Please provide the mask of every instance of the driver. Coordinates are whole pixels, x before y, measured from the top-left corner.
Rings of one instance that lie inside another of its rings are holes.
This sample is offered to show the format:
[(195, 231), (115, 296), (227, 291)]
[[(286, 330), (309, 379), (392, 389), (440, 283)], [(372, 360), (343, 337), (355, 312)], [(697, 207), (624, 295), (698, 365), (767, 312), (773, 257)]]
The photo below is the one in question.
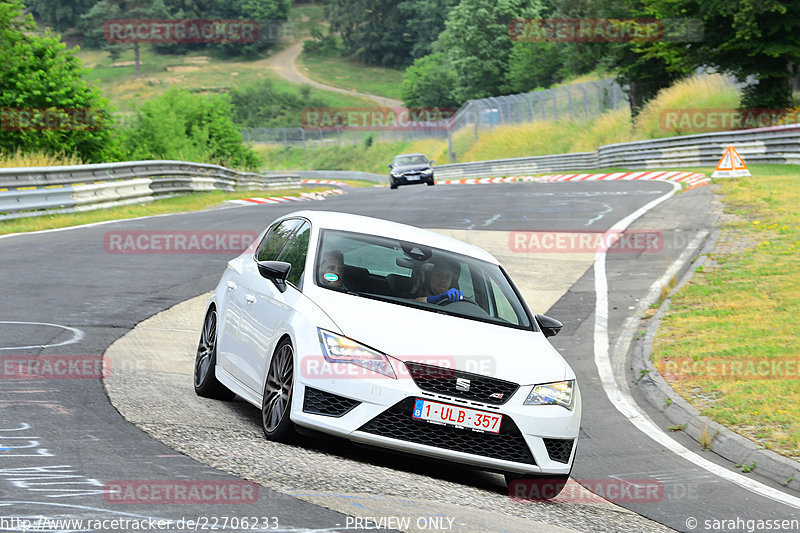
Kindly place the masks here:
[(451, 303), (457, 301), (464, 300), (463, 292), (457, 288), (460, 269), (458, 265), (452, 262), (445, 260), (434, 261), (434, 268), (428, 277), (428, 283), (422, 290), (422, 295), (416, 298), (417, 301), (425, 302), (435, 304), (445, 300)]

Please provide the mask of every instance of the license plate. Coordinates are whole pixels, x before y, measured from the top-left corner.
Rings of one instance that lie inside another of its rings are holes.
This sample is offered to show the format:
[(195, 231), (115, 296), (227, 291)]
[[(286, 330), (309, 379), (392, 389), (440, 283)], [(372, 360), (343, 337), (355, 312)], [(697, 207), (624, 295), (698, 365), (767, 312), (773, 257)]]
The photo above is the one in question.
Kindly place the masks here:
[(409, 175), (405, 176), (407, 180), (418, 180), (420, 177), (417, 175)]
[(417, 399), (413, 411), (412, 418), (448, 425), (495, 433), (499, 433), (503, 415), (499, 414), (419, 399)]

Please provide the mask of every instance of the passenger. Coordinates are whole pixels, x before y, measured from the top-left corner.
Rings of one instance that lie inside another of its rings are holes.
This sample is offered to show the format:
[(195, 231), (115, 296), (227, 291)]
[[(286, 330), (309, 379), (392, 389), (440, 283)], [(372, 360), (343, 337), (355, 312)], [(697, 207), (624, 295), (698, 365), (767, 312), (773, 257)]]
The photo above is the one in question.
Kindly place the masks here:
[(458, 281), (460, 270), (459, 266), (449, 261), (440, 260), (434, 262), (434, 268), (428, 278), (427, 286), (422, 288), (422, 296), (415, 298), (418, 301), (435, 304), (445, 300), (452, 302), (463, 300), (463, 293), (458, 287)]
[(332, 250), (323, 254), (323, 258), (320, 267), (320, 283), (326, 286), (338, 288), (345, 288), (343, 280), (344, 263), (343, 254), (340, 250)]

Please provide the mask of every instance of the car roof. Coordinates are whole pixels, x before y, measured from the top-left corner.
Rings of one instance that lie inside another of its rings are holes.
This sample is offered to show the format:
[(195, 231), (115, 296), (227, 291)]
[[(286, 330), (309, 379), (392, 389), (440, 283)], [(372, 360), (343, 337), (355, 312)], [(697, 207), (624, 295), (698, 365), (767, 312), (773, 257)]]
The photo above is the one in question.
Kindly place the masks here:
[(435, 232), (408, 225), (376, 218), (338, 212), (301, 210), (286, 215), (280, 218), (302, 217), (307, 219), (315, 226), (319, 228), (334, 229), (403, 240), (451, 251), (495, 264), (499, 264), (498, 260), (483, 249)]
[(410, 156), (421, 156), (426, 157), (425, 154), (421, 153), (409, 153), (405, 154), (399, 154), (395, 156), (395, 158), (399, 157)]

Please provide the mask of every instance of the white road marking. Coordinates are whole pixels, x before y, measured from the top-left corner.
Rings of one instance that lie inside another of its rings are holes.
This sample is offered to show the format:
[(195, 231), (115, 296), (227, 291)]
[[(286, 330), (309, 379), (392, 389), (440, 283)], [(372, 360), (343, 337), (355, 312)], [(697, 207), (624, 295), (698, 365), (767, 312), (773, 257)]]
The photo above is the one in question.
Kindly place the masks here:
[[(659, 444), (676, 454), (713, 474), (754, 493), (784, 504), (800, 509), (800, 499), (729, 470), (708, 460), (689, 450), (662, 431), (636, 403), (632, 397), (622, 392), (616, 381), (609, 354), (608, 319), (608, 283), (605, 264), (606, 252), (598, 251), (595, 256), (594, 267), (596, 300), (594, 336), (594, 359), (603, 388), (612, 405), (638, 429)], [(619, 221), (607, 231), (606, 235), (618, 234), (632, 223), (650, 210), (671, 197), (681, 188), (680, 183), (673, 183), (673, 190), (652, 201)]]
[(0, 324), (12, 324), (39, 325), (60, 328), (73, 332), (73, 337), (63, 342), (52, 344), (35, 345), (25, 346), (20, 346), (0, 347), (0, 351), (5, 350), (43, 349), (61, 346), (76, 343), (83, 339), (84, 335), (83, 331), (72, 327), (56, 324), (37, 322), (9, 321), (0, 321)]

